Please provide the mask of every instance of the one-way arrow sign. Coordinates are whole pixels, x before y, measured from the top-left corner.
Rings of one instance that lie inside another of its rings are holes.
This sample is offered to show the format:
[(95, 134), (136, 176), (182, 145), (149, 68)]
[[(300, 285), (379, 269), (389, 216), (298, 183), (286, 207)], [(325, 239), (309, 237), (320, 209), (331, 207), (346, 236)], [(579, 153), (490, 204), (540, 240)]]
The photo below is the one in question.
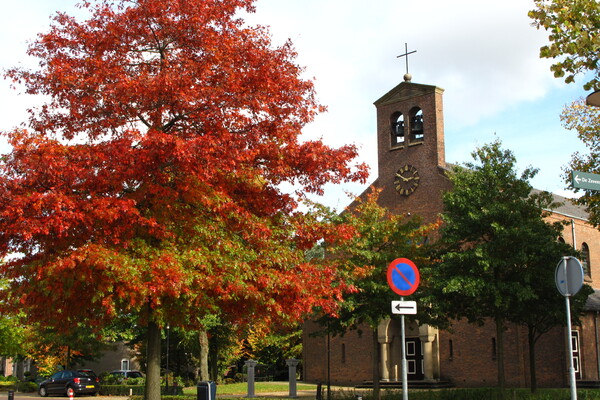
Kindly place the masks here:
[(416, 314), (417, 312), (417, 306), (416, 301), (393, 301), (391, 302), (392, 312), (394, 314), (402, 314), (406, 315), (411, 314)]

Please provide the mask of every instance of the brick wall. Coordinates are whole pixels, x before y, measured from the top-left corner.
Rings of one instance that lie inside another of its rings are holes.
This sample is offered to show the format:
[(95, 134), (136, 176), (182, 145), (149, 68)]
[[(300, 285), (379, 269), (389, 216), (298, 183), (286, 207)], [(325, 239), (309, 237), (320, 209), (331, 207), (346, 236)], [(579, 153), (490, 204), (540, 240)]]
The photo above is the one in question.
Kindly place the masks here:
[[(351, 331), (342, 336), (331, 336), (329, 340), (330, 346), (330, 375), (332, 384), (347, 385), (352, 385), (372, 379), (372, 333), (368, 327), (363, 327), (363, 329)], [(327, 381), (327, 336), (312, 337), (311, 333), (323, 329), (313, 322), (308, 321), (304, 323), (303, 338), (303, 377), (304, 381), (314, 383)]]
[[(426, 222), (434, 222), (443, 210), (442, 194), (452, 188), (445, 175), (444, 136), (442, 96), (443, 90), (433, 86), (404, 83), (399, 85), (375, 102), (377, 109), (378, 176), (373, 186), (381, 188), (380, 204), (395, 212), (422, 216)], [(438, 332), (440, 378), (450, 380), (458, 386), (474, 387), (495, 385), (497, 381), (497, 363), (493, 353), (493, 341), (496, 337), (495, 326), (492, 322), (478, 327), (462, 321), (455, 323), (452, 330)], [(341, 337), (332, 337), (329, 346), (331, 383), (355, 384), (372, 379), (372, 333), (365, 328), (361, 336), (356, 330)], [(565, 387), (568, 383), (565, 328), (560, 327), (544, 334), (536, 344), (536, 367), (539, 387)], [(527, 328), (509, 325), (505, 334), (505, 373), (508, 386), (528, 387), (530, 380)], [(327, 339), (323, 337), (316, 338), (309, 336), (317, 327), (307, 322), (304, 334), (304, 379), (310, 382), (327, 381)], [(582, 379), (600, 379), (598, 353), (597, 315), (589, 312), (583, 319), (583, 326), (577, 328), (580, 332)], [(585, 281), (594, 287), (594, 279), (600, 275), (600, 231), (586, 223), (585, 218), (573, 218), (576, 233), (574, 238), (569, 225), (563, 232), (565, 242), (577, 245), (578, 250), (585, 241), (590, 250), (590, 274)], [(392, 146), (391, 120), (400, 113), (409, 118), (416, 106), (423, 112), (424, 137), (422, 141), (410, 142), (409, 125), (405, 133), (405, 142)], [(394, 189), (395, 172), (407, 163), (417, 169), (420, 179), (418, 188), (409, 196), (401, 195)], [(554, 214), (547, 218), (550, 222), (572, 220), (568, 215)], [(555, 265), (547, 267), (553, 273)]]
[[(496, 337), (495, 324), (491, 321), (482, 326), (474, 325), (461, 321), (454, 324), (451, 333), (444, 331), (440, 332), (440, 351), (441, 377), (463, 387), (494, 386), (497, 381), (497, 349), (494, 353), (494, 341)], [(564, 350), (565, 335), (563, 329), (558, 328), (542, 336), (536, 345), (536, 369), (539, 387), (551, 387), (564, 386), (567, 378), (566, 362)], [(529, 352), (527, 333), (526, 328), (509, 324), (504, 335), (505, 373), (507, 385), (519, 387), (528, 387), (530, 383)]]

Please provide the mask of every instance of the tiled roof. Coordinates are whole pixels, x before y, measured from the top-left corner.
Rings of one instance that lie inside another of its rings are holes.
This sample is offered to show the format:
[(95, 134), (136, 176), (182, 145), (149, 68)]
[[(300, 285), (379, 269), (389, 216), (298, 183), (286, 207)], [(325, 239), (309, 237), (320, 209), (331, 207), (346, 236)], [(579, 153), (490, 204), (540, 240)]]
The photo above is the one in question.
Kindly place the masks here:
[(585, 305), (584, 309), (587, 311), (600, 311), (600, 290), (596, 289), (594, 289), (594, 293), (590, 294), (587, 299)]
[[(558, 203), (558, 206), (554, 207), (550, 210), (559, 214), (584, 220), (589, 220), (589, 214), (583, 206), (575, 204), (571, 199), (552, 193), (553, 198), (555, 203)], [(542, 192), (534, 188), (532, 192), (537, 193)]]

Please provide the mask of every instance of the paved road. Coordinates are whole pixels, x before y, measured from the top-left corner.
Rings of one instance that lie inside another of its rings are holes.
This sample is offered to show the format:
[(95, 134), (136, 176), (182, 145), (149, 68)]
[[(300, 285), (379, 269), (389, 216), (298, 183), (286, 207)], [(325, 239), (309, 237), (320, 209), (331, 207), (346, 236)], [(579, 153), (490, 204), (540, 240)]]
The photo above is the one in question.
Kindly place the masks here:
[[(32, 393), (14, 393), (15, 400), (40, 400), (44, 399), (53, 400), (68, 400), (68, 397), (64, 396), (49, 396), (45, 398), (40, 396), (36, 392)], [(126, 400), (129, 398), (126, 396), (86, 396), (80, 395), (75, 398), (78, 400)], [(2, 392), (0, 395), (0, 400), (8, 400), (8, 392)]]
[[(15, 400), (69, 400), (68, 397), (62, 396), (49, 396), (44, 398), (39, 396), (37, 393), (14, 393)], [(75, 400), (128, 400), (129, 396), (88, 396), (80, 395), (75, 397)], [(257, 397), (278, 398), (286, 398), (290, 394), (287, 392), (257, 393)], [(316, 396), (316, 390), (297, 390), (297, 397), (302, 398), (310, 398), (314, 399)], [(0, 400), (8, 400), (8, 392), (0, 392)], [(235, 395), (224, 395), (222, 396), (228, 398), (237, 397), (243, 398), (246, 394), (237, 396)], [(217, 392), (217, 398), (220, 396)]]

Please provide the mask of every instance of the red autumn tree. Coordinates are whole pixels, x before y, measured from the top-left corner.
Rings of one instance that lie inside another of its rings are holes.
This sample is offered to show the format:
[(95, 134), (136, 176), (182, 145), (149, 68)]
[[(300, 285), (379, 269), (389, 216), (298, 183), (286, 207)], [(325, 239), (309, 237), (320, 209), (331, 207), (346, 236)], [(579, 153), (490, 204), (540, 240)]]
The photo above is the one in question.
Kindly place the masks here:
[[(55, 14), (51, 28), (30, 45), (28, 53), (41, 61), (36, 70), (12, 69), (6, 75), (30, 94), (48, 96), (47, 104), (31, 111), (30, 129), (4, 132), (14, 150), (2, 158), (0, 168), (0, 252), (9, 260), (0, 267), (2, 275), (11, 281), (11, 289), (2, 292), (4, 308), (11, 304), (26, 310), (29, 318), (66, 330), (79, 323), (100, 327), (121, 315), (138, 315), (138, 323), (148, 326), (147, 399), (159, 399), (160, 327), (168, 324), (200, 328), (201, 317), (212, 314), (234, 325), (297, 319), (316, 305), (329, 310), (344, 288), (330, 283), (337, 277), (333, 266), (304, 263), (302, 251), (313, 244), (325, 231), (311, 216), (297, 210), (304, 193), (322, 193), (323, 184), (366, 179), (365, 165), (350, 165), (357, 154), (354, 146), (332, 149), (320, 141), (300, 141), (301, 130), (320, 110), (311, 81), (303, 79), (290, 42), (274, 48), (265, 27), (247, 27), (236, 15), (241, 10), (253, 11), (253, 0), (84, 0), (81, 6), (89, 11), (89, 18), (82, 22), (62, 13)], [(284, 193), (282, 184), (295, 184), (296, 193)]]

